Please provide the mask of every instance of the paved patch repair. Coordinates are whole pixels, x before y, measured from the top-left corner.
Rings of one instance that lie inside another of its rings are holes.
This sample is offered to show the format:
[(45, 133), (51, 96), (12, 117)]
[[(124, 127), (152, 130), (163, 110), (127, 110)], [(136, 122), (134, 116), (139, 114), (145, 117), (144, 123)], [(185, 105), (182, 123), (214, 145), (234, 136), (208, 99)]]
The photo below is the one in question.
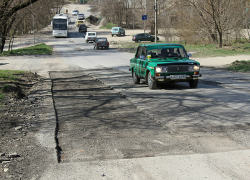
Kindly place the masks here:
[(53, 85), (52, 91), (57, 115), (58, 126), (57, 130), (58, 148), (58, 162), (69, 162), (124, 158), (149, 157), (166, 151), (166, 145), (159, 143), (167, 132), (155, 122), (149, 119), (146, 115), (142, 113), (132, 104), (125, 99), (119, 94), (106, 85), (87, 75), (80, 71), (73, 72), (50, 72)]

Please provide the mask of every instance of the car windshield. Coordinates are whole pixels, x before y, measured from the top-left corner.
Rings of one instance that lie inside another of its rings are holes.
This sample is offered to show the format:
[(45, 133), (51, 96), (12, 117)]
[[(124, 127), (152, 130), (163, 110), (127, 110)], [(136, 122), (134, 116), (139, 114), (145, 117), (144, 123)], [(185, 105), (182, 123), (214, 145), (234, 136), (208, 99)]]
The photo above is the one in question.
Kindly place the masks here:
[(118, 28), (114, 28), (113, 31), (118, 31), (119, 29)]
[(83, 21), (78, 21), (78, 23), (83, 23)]
[(147, 55), (151, 55), (151, 58), (166, 58), (171, 57), (186, 58), (188, 57), (186, 52), (184, 48), (180, 46), (176, 47), (177, 46), (173, 47), (158, 47), (154, 49), (153, 48), (153, 47), (148, 48), (148, 50)]
[(95, 33), (88, 33), (89, 36), (95, 36)]

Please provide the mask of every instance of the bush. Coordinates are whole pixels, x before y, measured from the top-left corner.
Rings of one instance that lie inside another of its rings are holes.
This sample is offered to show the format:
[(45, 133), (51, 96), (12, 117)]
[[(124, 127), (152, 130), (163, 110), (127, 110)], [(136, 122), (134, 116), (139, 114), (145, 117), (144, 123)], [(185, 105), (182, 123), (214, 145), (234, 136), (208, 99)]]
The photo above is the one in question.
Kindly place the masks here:
[(238, 60), (236, 61), (232, 63), (231, 63), (229, 67), (227, 67), (227, 70), (232, 70), (239, 71), (243, 72), (250, 71), (250, 60), (246, 61), (245, 60), (241, 60), (241, 61)]

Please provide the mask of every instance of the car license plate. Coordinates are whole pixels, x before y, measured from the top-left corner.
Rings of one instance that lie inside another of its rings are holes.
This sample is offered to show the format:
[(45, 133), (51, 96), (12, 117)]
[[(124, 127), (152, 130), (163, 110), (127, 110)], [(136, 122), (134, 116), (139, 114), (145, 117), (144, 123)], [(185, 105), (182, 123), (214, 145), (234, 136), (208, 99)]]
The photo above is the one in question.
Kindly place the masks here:
[(185, 74), (183, 75), (170, 75), (170, 79), (186, 79), (186, 75)]

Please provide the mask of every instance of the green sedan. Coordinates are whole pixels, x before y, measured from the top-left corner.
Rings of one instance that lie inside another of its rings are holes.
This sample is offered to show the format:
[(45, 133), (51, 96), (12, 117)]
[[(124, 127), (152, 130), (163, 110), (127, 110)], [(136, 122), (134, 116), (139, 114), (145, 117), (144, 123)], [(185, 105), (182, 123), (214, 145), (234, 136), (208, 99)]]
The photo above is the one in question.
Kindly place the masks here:
[(134, 58), (130, 59), (130, 67), (129, 69), (132, 73), (133, 82), (136, 84), (140, 84), (140, 79), (145, 79), (150, 89), (156, 89), (158, 84), (162, 83), (175, 82), (188, 82), (191, 88), (196, 88), (198, 84), (198, 78), (201, 77), (200, 70), (200, 63), (196, 61), (189, 59), (191, 56), (191, 54), (187, 54), (185, 49), (183, 45), (177, 44), (171, 44), (165, 43), (167, 44), (146, 44), (138, 46), (137, 51)]

